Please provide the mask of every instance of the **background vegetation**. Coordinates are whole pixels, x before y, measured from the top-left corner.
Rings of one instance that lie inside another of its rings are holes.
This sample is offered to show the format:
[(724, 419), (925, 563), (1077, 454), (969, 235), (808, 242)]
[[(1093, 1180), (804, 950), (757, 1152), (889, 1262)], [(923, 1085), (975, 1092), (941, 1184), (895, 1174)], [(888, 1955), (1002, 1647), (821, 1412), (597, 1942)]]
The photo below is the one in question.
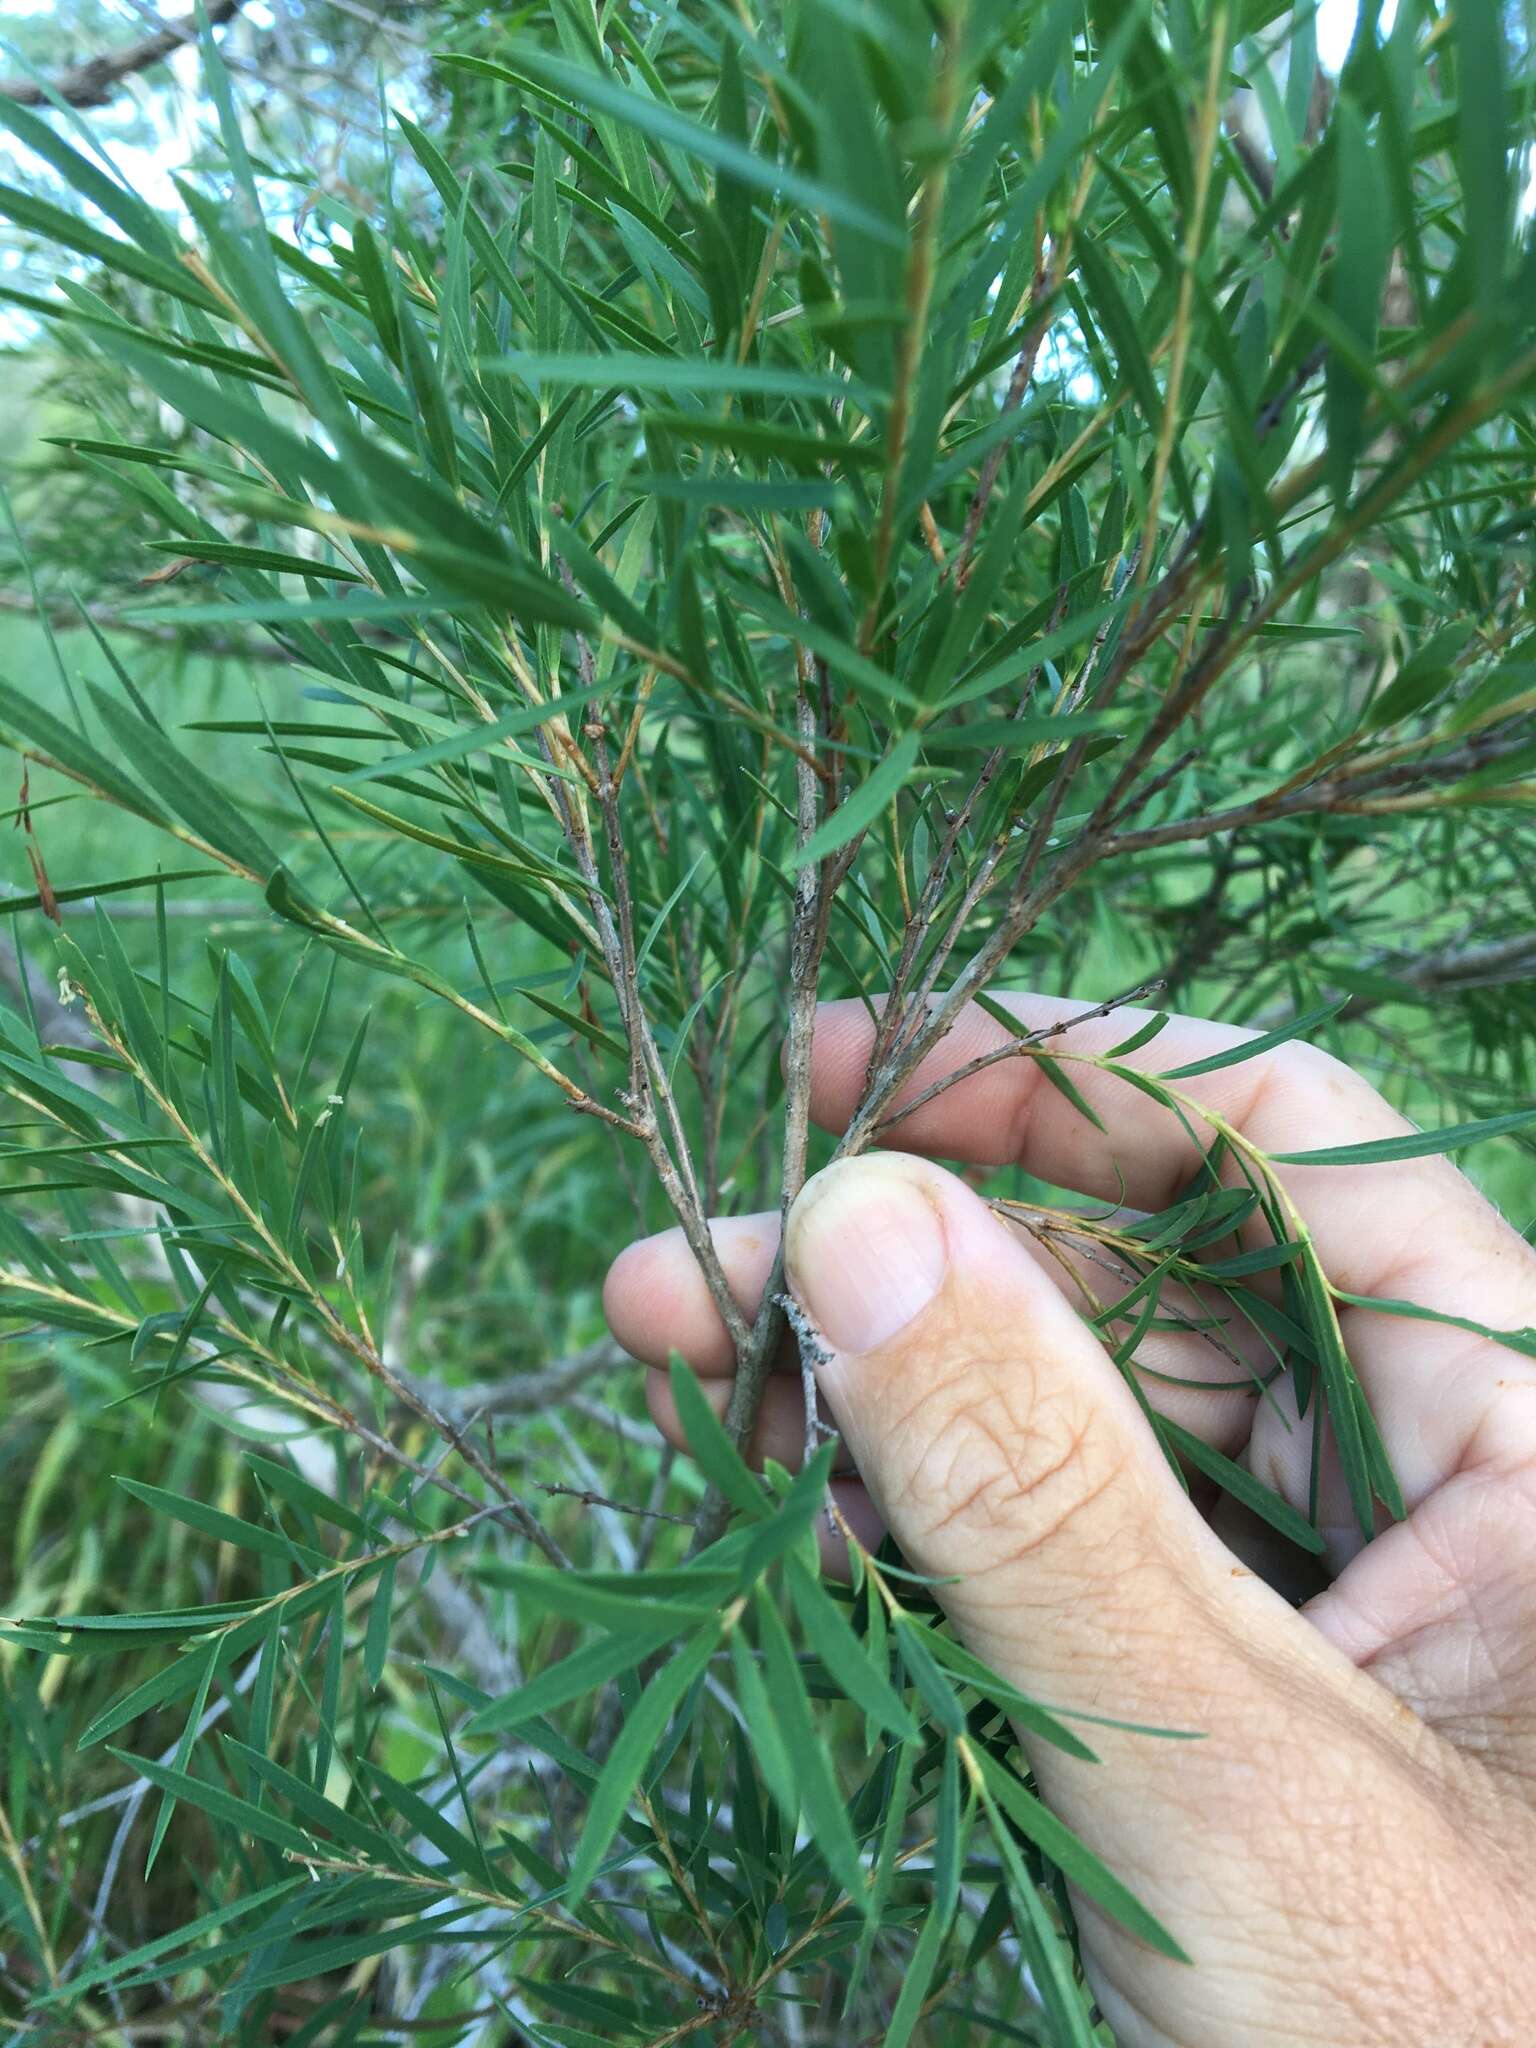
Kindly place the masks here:
[[(9, 755), (0, 1261), (4, 1394), (0, 2004), (18, 2040), (353, 2041), (1105, 2041), (1077, 1969), (1063, 1871), (1160, 1943), (1170, 1940), (1032, 1801), (1008, 1717), (1079, 1745), (1093, 1732), (1011, 1696), (951, 1642), (898, 1558), (856, 1560), (853, 1591), (820, 1583), (813, 1541), (828, 1453), (761, 1486), (735, 1458), (782, 1317), (738, 1325), (742, 1392), (723, 1430), (680, 1376), (699, 1459), (663, 1454), (599, 1314), (605, 1263), (638, 1230), (775, 1205), (831, 1147), (806, 1128), (803, 1053), (814, 996), (900, 990), (854, 1142), (867, 1141), (934, 1022), (925, 997), (1012, 986), (1161, 1003), (1328, 1043), (1451, 1144), (1516, 1218), (1529, 1220), (1533, 890), (1529, 479), (1536, 270), (1524, 224), (1532, 102), (1525, 29), (1488, 0), (1364, 9), (1342, 69), (1322, 67), (1310, 8), (877, 0), (757, 7), (222, 5), (156, 49), (144, 8), (78, 4), (7, 17), (0, 305), (12, 401), (0, 583), (0, 725)], [(1101, 1252), (1119, 1278), (1091, 1308), (1125, 1365), (1197, 1253), (1326, 1407), (1362, 1516), (1391, 1509), (1395, 1488), (1337, 1340), (1330, 1290), (1260, 1158), (1213, 1159), (1208, 1185)], [(992, 1191), (1079, 1243), (1104, 1233), (1079, 1205), (1010, 1173)], [(1280, 1243), (1278, 1300), (1227, 1241), (1257, 1211)], [(1204, 1472), (1309, 1546), (1300, 1519), (1207, 1453)]]

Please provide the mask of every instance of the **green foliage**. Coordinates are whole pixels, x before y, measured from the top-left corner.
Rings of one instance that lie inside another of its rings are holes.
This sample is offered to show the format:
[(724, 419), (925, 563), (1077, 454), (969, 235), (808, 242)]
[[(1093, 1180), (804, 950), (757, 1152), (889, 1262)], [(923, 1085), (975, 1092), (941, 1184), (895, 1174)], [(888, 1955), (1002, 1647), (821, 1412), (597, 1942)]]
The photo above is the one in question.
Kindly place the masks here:
[[(816, 998), (895, 992), (846, 1148), (866, 1143), (961, 1003), (1005, 984), (1107, 1000), (1132, 985), (1260, 1033), (1243, 1051), (1157, 1074), (1155, 1014), (1109, 1055), (1013, 1043), (1084, 1116), (1086, 1069), (1119, 1077), (1186, 1124), (1203, 1165), (1163, 1214), (1103, 1216), (1010, 1169), (989, 1192), (1040, 1236), (1092, 1255), (1082, 1307), (1127, 1376), (1149, 1331), (1189, 1325), (1189, 1282), (1259, 1331), (1273, 1363), (1324, 1408), (1361, 1524), (1403, 1504), (1338, 1331), (1341, 1303), (1275, 1166), (1390, 1160), (1474, 1144), (1495, 1192), (1526, 1184), (1532, 1016), (1529, 509), (1536, 277), (1517, 178), (1532, 132), (1528, 53), (1490, 0), (1402, 0), (1386, 37), (1369, 6), (1340, 78), (1321, 73), (1306, 10), (891, 0), (649, 12), (557, 1), (504, 15), (434, 8), (409, 107), (348, 114), (349, 175), (321, 169), (204, 31), (207, 124), (173, 216), (119, 175), (86, 115), (0, 103), (21, 166), (0, 193), (16, 256), (0, 286), (49, 431), (12, 475), (14, 596), (42, 625), (1, 645), (0, 734), (19, 758), (9, 1006), (0, 1013), (0, 1311), (8, 1321), (13, 1583), (1, 1636), (0, 1908), (19, 2039), (383, 2040), (397, 2024), (451, 2041), (870, 2040), (1104, 2042), (1077, 1960), (1069, 1885), (1165, 1955), (1179, 1944), (1037, 1799), (1018, 1734), (1092, 1761), (1088, 1719), (1020, 1697), (948, 1636), (925, 1584), (853, 1542), (850, 1584), (823, 1573), (831, 1446), (759, 1475), (741, 1459), (782, 1310), (744, 1319), (711, 1255), (705, 1217), (775, 1207), (835, 1143), (808, 1130), (805, 1039)], [(742, 1365), (725, 1420), (681, 1361), (670, 1385), (694, 1455), (673, 1466), (598, 1328), (600, 1273), (625, 1236), (675, 1220), (689, 1233)], [(1200, 1109), (1192, 1079), (1304, 1035), (1357, 1061), (1425, 1128), (1398, 1141), (1273, 1157)], [(1311, 1551), (1316, 1528), (1245, 1469), (1154, 1416), (1168, 1455)]]

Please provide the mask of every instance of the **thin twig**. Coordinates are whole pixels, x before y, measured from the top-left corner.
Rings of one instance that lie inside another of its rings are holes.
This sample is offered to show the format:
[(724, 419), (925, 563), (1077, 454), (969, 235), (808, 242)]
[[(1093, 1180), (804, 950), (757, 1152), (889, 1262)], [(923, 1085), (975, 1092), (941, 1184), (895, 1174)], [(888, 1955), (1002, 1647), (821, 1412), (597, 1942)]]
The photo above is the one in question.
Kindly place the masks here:
[(976, 1057), (948, 1073), (876, 1125), (878, 1132), (885, 1132), (940, 1095), (969, 1078), (1011, 1058), (1028, 1055), (1076, 1027), (1104, 1016), (1162, 990), (1166, 982), (1160, 977), (1142, 983), (1085, 1011), (1013, 1037), (1005, 1045)]
[(838, 1433), (820, 1418), (818, 1403), (817, 1368), (831, 1363), (833, 1354), (825, 1338), (794, 1296), (786, 1291), (774, 1296), (777, 1305), (783, 1312), (798, 1342), (804, 1409), (804, 1456), (807, 1463), (814, 1456), (820, 1441), (834, 1437)]
[(541, 1481), (536, 1483), (538, 1490), (550, 1495), (572, 1498), (589, 1507), (610, 1510), (632, 1516), (690, 1526), (692, 1517), (661, 1510), (654, 1507), (616, 1500), (587, 1489), (557, 1482)]

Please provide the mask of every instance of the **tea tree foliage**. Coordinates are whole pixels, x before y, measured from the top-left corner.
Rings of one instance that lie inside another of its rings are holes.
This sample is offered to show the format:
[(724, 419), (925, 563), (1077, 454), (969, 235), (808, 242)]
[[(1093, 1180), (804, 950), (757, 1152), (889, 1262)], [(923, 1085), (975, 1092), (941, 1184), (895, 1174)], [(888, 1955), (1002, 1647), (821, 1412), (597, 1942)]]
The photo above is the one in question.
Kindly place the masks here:
[[(146, 201), (65, 99), (0, 97), (21, 172), (0, 193), (16, 256), (5, 285), (57, 429), (12, 475), (15, 602), (40, 614), (54, 666), (0, 675), (0, 733), (19, 758), (13, 1005), (0, 1015), (6, 1153), (0, 1271), (27, 1462), (5, 1629), (4, 1990), (25, 2039), (168, 2038), (595, 2042), (1106, 2040), (1076, 1962), (1070, 1884), (1166, 1953), (1179, 1944), (1033, 1795), (1016, 1731), (1092, 1756), (1092, 1719), (1019, 1697), (955, 1642), (902, 1560), (852, 1547), (850, 1585), (821, 1576), (832, 1451), (809, 1420), (802, 1471), (742, 1461), (769, 1366), (794, 1349), (779, 1280), (751, 1319), (726, 1287), (705, 1220), (787, 1201), (834, 1143), (809, 1129), (809, 1038), (818, 999), (886, 995), (865, 1090), (839, 1151), (900, 1138), (895, 1096), (966, 1003), (1013, 984), (1154, 1004), (1103, 1065), (1190, 1121), (1189, 1072), (1156, 1073), (1157, 1003), (1176, 1001), (1357, 1058), (1427, 1129), (1374, 1155), (1473, 1145), (1505, 1188), (1527, 1158), (1533, 674), (1527, 617), (1536, 269), (1521, 205), (1533, 98), (1526, 48), (1492, 0), (1366, 6), (1338, 78), (1318, 69), (1314, 14), (1273, 4), (867, 0), (658, 10), (558, 0), (500, 19), (418, 8), (411, 111), (383, 95), (348, 177), (318, 169), (201, 20), (209, 130), (171, 216)], [(1201, 1173), (1162, 1216), (1101, 1216), (1011, 1174), (992, 1192), (1039, 1239), (1089, 1253), (1082, 1307), (1124, 1368), (1199, 1272), (1262, 1337), (1325, 1415), (1362, 1525), (1402, 1502), (1338, 1330), (1339, 1292), (1263, 1152), (1217, 1126)], [(672, 1384), (694, 1459), (659, 1453), (594, 1318), (596, 1279), (623, 1236), (674, 1221), (687, 1234), (738, 1354), (723, 1420), (680, 1360)], [(1313, 1523), (1186, 1432), (1153, 1417), (1171, 1458), (1315, 1551)], [(1009, 1042), (1087, 1114), (1070, 1039)], [(216, 702), (168, 649), (224, 663)]]

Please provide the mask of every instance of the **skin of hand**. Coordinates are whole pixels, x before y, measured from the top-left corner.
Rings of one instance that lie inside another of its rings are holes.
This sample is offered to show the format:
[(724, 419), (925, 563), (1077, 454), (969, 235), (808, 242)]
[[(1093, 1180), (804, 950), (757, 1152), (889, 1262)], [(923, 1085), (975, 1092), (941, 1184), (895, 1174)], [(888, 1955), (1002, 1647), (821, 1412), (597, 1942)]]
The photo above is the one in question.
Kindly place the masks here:
[[(1095, 1993), (1123, 2048), (1499, 2048), (1536, 2039), (1536, 1361), (1455, 1327), (1346, 1307), (1341, 1326), (1406, 1496), (1409, 1516), (1363, 1544), (1326, 1453), (1320, 1468), (1329, 1583), (1300, 1609), (1266, 1581), (1250, 1527), (1227, 1506), (1209, 1520), (1168, 1468), (1130, 1390), (1076, 1309), (1071, 1276), (955, 1177), (920, 1154), (990, 1167), (1017, 1161), (1048, 1183), (1145, 1212), (1168, 1206), (1200, 1162), (1178, 1121), (1127, 1083), (1081, 1064), (1070, 1071), (1107, 1130), (1096, 1130), (1028, 1059), (1010, 1058), (954, 1086), (891, 1131), (904, 1148), (836, 1163), (809, 1182), (787, 1217), (788, 1281), (832, 1349), (819, 1383), (858, 1475), (834, 1481), (839, 1504), (864, 1542), (888, 1526), (919, 1570), (959, 1580), (939, 1592), (958, 1634), (1012, 1684), (1052, 1705), (1204, 1734), (1183, 1742), (1095, 1728), (1096, 1765), (1024, 1740), (1050, 1803), (1177, 1936), (1194, 1966), (1161, 1958), (1078, 1898), (1084, 1956)], [(1510, 1329), (1536, 1324), (1536, 1254), (1443, 1157), (1367, 1167), (1285, 1167), (1282, 1175), (1335, 1285)], [(1230, 1355), (1266, 1362), (1241, 1324), (1228, 1322), (1218, 1346), (1193, 1331), (1150, 1335), (1134, 1361), (1146, 1398), (1307, 1511), (1312, 1429), (1282, 1382), (1258, 1401)], [(1296, 1042), (1179, 1085), (1267, 1152), (1304, 1151), (1397, 1134), (1410, 1128), (1356, 1073)], [(651, 1410), (663, 1432), (681, 1442), (664, 1371), (672, 1347), (690, 1362), (723, 1413), (733, 1361), (725, 1331), (679, 1232), (631, 1244), (611, 1268), (604, 1300), (615, 1335), (647, 1365)], [(863, 1004), (827, 1004), (816, 1024), (813, 1115), (836, 1131), (855, 1108), (874, 1032)], [(725, 1271), (744, 1311), (755, 1309), (779, 1243), (776, 1215), (713, 1225)], [(754, 1450), (797, 1463), (804, 1424), (798, 1368), (787, 1354), (766, 1402)], [(1177, 1018), (1131, 1059), (1163, 1073), (1229, 1047), (1248, 1033)], [(1006, 1039), (1002, 1025), (971, 1010), (908, 1085), (907, 1098)], [(1071, 1028), (1061, 1050), (1107, 1052), (1142, 1020), (1124, 1011)], [(1026, 995), (1006, 1001), (1031, 1030), (1084, 1007)]]

